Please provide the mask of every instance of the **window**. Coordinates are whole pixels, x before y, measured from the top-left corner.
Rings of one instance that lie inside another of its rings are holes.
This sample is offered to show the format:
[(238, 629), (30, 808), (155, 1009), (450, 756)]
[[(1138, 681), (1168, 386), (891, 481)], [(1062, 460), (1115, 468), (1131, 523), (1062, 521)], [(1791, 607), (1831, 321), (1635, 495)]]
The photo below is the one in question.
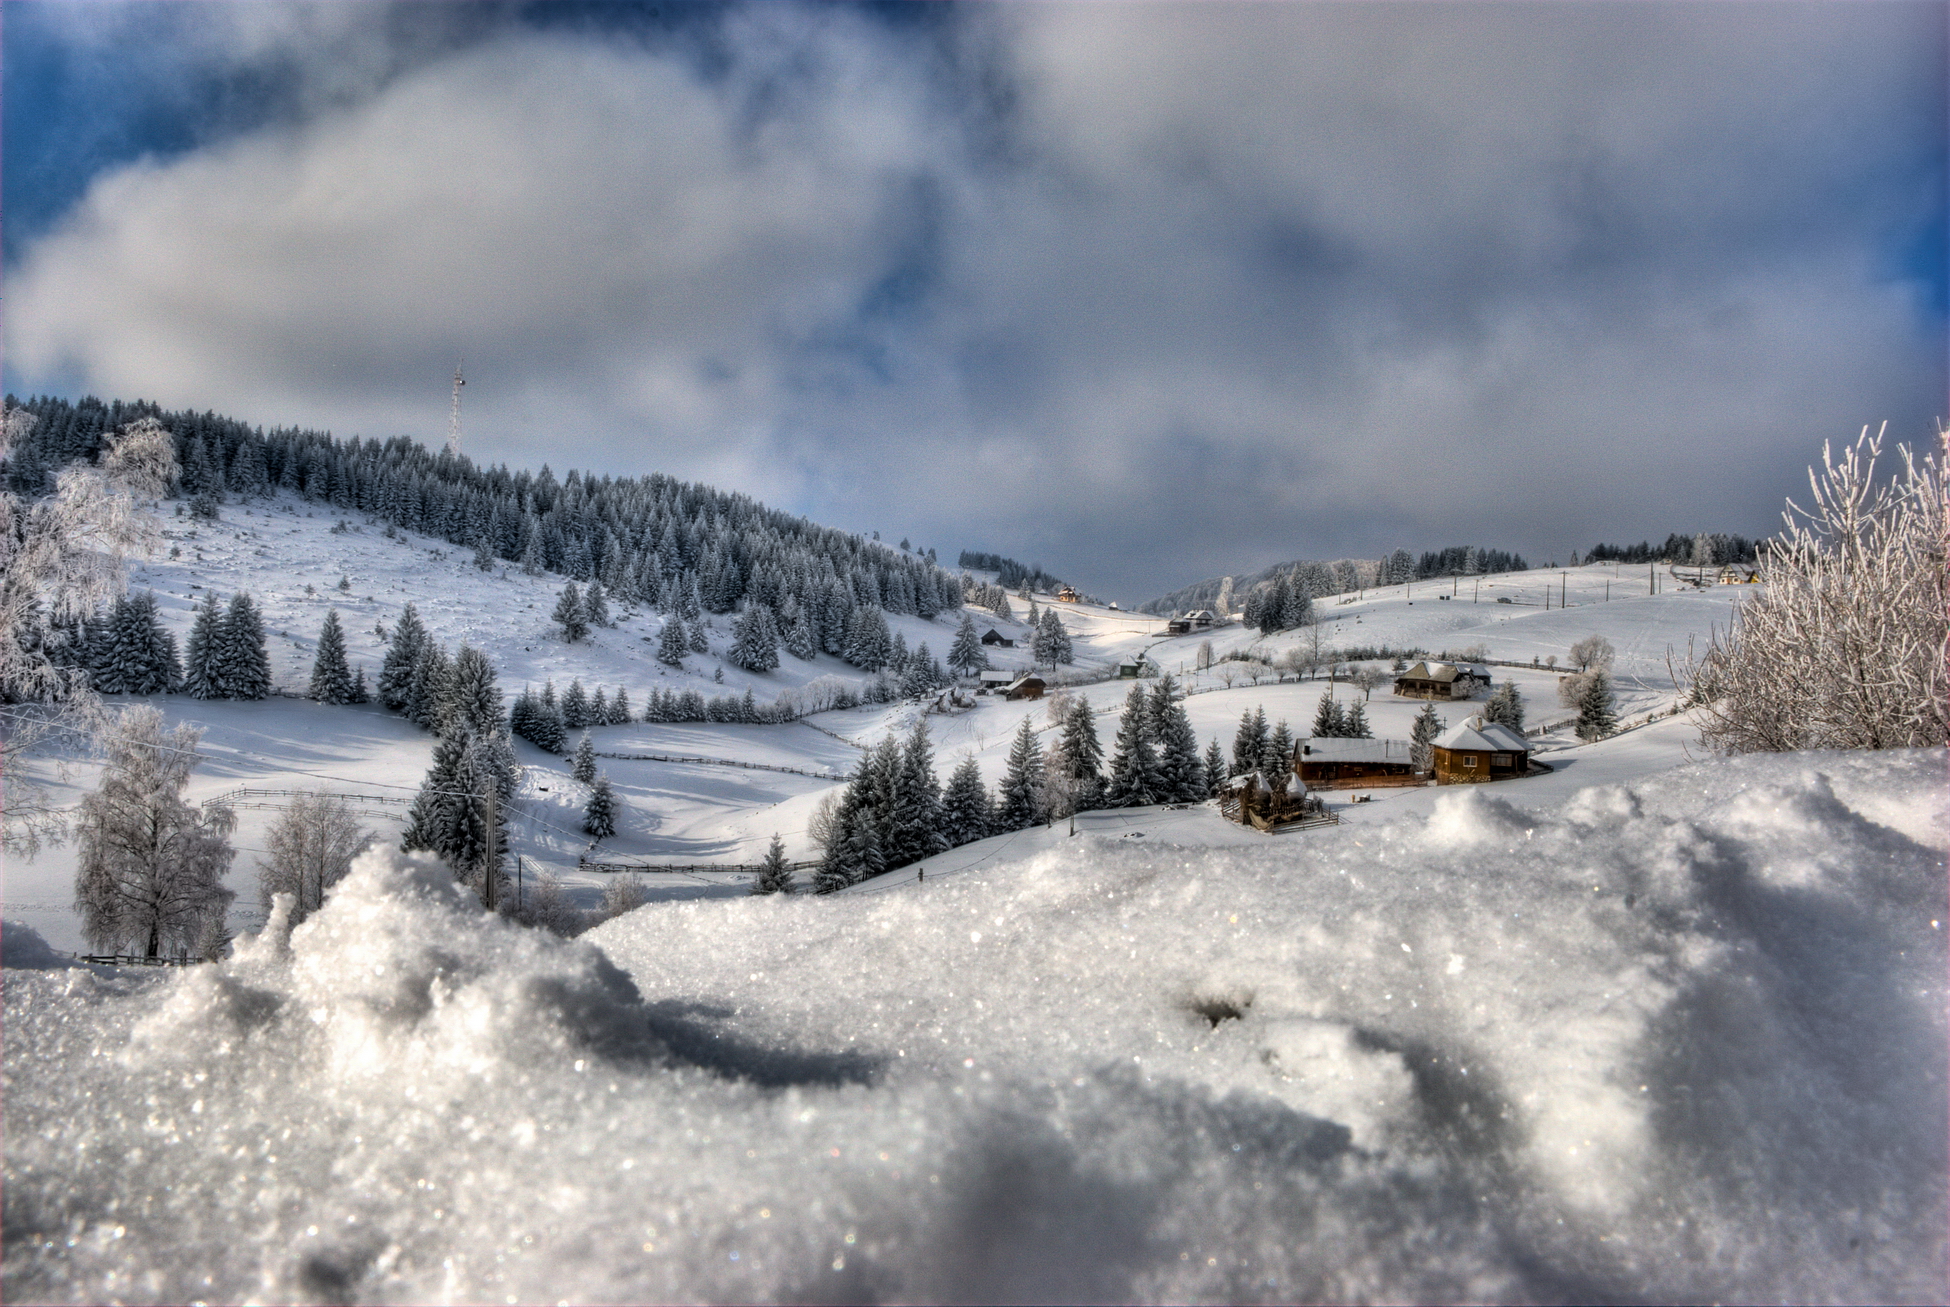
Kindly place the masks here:
[(1471, 754), (1464, 757), (1464, 767), (1467, 769), (1475, 769), (1477, 765), (1477, 755)]
[(1510, 754), (1504, 753), (1500, 753), (1492, 756), (1491, 765), (1497, 767), (1507, 767), (1512, 765), (1512, 758)]

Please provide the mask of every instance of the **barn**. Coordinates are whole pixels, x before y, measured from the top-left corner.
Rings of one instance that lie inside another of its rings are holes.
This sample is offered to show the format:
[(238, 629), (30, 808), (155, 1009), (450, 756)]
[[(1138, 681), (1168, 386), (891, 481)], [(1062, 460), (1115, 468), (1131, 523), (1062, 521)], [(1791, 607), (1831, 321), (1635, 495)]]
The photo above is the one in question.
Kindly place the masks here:
[(1501, 723), (1492, 723), (1477, 715), (1446, 731), (1433, 742), (1432, 751), (1435, 774), (1439, 784), (1488, 782), (1525, 776), (1529, 769), (1530, 744), (1522, 734)]
[(996, 629), (990, 628), (981, 638), (981, 643), (986, 646), (1011, 648), (1015, 647), (1015, 640), (1001, 635)]

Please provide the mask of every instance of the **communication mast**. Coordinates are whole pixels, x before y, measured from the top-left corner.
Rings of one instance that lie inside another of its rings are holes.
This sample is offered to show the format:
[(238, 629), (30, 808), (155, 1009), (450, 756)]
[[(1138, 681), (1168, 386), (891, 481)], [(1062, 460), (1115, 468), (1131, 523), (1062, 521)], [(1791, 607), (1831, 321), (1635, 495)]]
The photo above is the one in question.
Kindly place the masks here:
[(461, 422), (461, 388), (464, 384), (461, 366), (457, 363), (453, 379), (452, 403), (446, 448), (448, 454), (456, 457), (460, 456), (462, 443)]

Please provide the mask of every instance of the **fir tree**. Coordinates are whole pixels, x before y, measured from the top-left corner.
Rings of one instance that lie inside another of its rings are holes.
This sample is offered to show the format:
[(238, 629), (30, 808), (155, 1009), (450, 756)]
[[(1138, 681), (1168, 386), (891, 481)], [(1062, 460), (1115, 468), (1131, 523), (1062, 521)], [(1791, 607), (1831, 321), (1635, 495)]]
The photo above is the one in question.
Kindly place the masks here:
[(1128, 695), (1114, 742), (1106, 795), (1106, 804), (1113, 807), (1142, 806), (1163, 801), (1164, 788), (1151, 731), (1151, 710), (1143, 686), (1133, 685)]
[(585, 730), (581, 735), (573, 758), (571, 772), (574, 779), (583, 784), (592, 784), (596, 776), (596, 763), (593, 742), (589, 733)]
[(1217, 797), (1225, 789), (1228, 772), (1225, 757), (1217, 739), (1209, 740), (1204, 756), (1204, 775), (1208, 797)]
[(582, 599), (582, 612), (585, 622), (590, 625), (608, 627), (613, 625), (609, 609), (607, 596), (601, 581), (593, 581)]
[(184, 691), (196, 699), (227, 698), (220, 674), (219, 660), (224, 640), (224, 617), (221, 604), (216, 593), (210, 590), (198, 607), (186, 648)]
[(607, 775), (594, 774), (592, 789), (584, 810), (583, 831), (596, 839), (608, 838), (615, 834), (615, 810), (617, 802)]
[(1019, 830), (1044, 820), (1045, 808), (1043, 756), (1028, 718), (1024, 718), (1012, 744), (998, 797), (996, 823), (1001, 830)]
[(1268, 724), (1262, 707), (1242, 714), (1241, 723), (1233, 744), (1231, 774), (1236, 776), (1256, 772), (1268, 738)]
[(1088, 811), (1103, 806), (1104, 798), (1102, 769), (1103, 753), (1094, 722), (1094, 716), (1087, 698), (1080, 696), (1071, 703), (1064, 717), (1061, 751), (1071, 782), (1073, 811)]
[(502, 718), (502, 697), (492, 663), (483, 652), (463, 643), (454, 657), (443, 713), (450, 729), (461, 729), (483, 739), (499, 730)]
[(1601, 668), (1586, 674), (1584, 686), (1578, 700), (1579, 714), (1575, 731), (1580, 741), (1591, 742), (1605, 738), (1616, 731), (1617, 717), (1615, 706), (1615, 695), (1609, 673)]
[(575, 582), (571, 581), (565, 587), (552, 614), (552, 620), (562, 627), (564, 640), (571, 643), (581, 640), (589, 634), (589, 623), (580, 592)]
[(1317, 738), (1340, 738), (1346, 734), (1346, 724), (1342, 709), (1329, 690), (1322, 693), (1312, 726), (1312, 735)]
[(770, 609), (762, 602), (752, 601), (734, 626), (734, 642), (726, 657), (733, 663), (749, 671), (763, 673), (776, 669), (779, 664), (779, 639)]
[(1167, 673), (1153, 687), (1150, 698), (1151, 738), (1157, 751), (1161, 802), (1195, 803), (1205, 796), (1203, 765), (1199, 758), (1195, 735), (1178, 695), (1175, 680)]
[(802, 610), (792, 618), (784, 638), (784, 647), (795, 657), (803, 661), (812, 661), (818, 654), (817, 639), (810, 621)]
[(775, 832), (751, 892), (755, 895), (764, 895), (782, 893), (790, 894), (793, 890), (793, 876), (786, 859), (785, 849), (781, 838)]
[(443, 648), (429, 637), (422, 645), (413, 670), (404, 715), (425, 730), (442, 731), (442, 716), (446, 708), (451, 685), (452, 665)]
[(887, 826), (885, 854), (888, 867), (898, 867), (944, 852), (949, 847), (942, 832), (944, 818), (941, 793), (933, 764), (932, 748), (925, 717), (917, 720), (900, 755)]
[(1492, 695), (1485, 706), (1484, 715), (1486, 721), (1502, 724), (1522, 733), (1524, 725), (1524, 711), (1521, 696), (1513, 680), (1506, 680)]
[(363, 667), (355, 668), (354, 679), (349, 702), (356, 705), (362, 705), (370, 702), (371, 697)]
[(609, 712), (604, 723), (609, 725), (627, 724), (633, 720), (632, 708), (626, 687), (619, 686), (610, 701)]
[(992, 805), (977, 763), (973, 758), (966, 758), (953, 772), (943, 797), (943, 833), (951, 848), (984, 838), (991, 833), (993, 825)]
[(1266, 748), (1260, 759), (1258, 770), (1269, 786), (1278, 792), (1286, 785), (1288, 777), (1292, 774), (1296, 745), (1285, 721), (1280, 720), (1266, 743)]
[(1373, 733), (1365, 713), (1364, 701), (1351, 701), (1344, 715), (1342, 725), (1344, 738), (1366, 739), (1373, 739)]
[(352, 679), (346, 656), (343, 629), (335, 609), (329, 609), (319, 637), (309, 689), (310, 698), (325, 704), (342, 705), (351, 702)]
[(708, 654), (710, 650), (705, 623), (699, 616), (691, 620), (688, 634), (689, 644), (691, 651), (700, 654)]
[(598, 685), (590, 699), (587, 711), (589, 725), (603, 725), (609, 722), (610, 709), (606, 690)]
[(380, 702), (391, 711), (405, 712), (410, 695), (414, 672), (422, 648), (430, 639), (413, 606), (409, 601), (396, 625), (379, 675), (378, 688)]
[(580, 729), (590, 725), (587, 692), (581, 684), (579, 678), (575, 678), (561, 700), (561, 716), (565, 728), (572, 730)]
[(688, 647), (682, 620), (674, 616), (667, 616), (664, 621), (656, 653), (657, 660), (667, 666), (681, 668)]
[(988, 668), (989, 664), (971, 615), (963, 612), (948, 659), (948, 666), (958, 675), (965, 678), (974, 678), (980, 671)]
[(1429, 772), (1433, 767), (1432, 745), (1434, 740), (1442, 733), (1445, 724), (1436, 712), (1433, 701), (1425, 701), (1413, 722), (1411, 733), (1411, 762), (1417, 772)]
[(182, 677), (174, 639), (161, 625), (153, 593), (146, 591), (119, 598), (113, 607), (94, 684), (101, 692), (145, 695), (171, 692)]
[(242, 700), (261, 700), (269, 694), (271, 687), (269, 660), (265, 632), (259, 611), (247, 593), (239, 592), (230, 599), (224, 620), (217, 674), (227, 697)]
[[(401, 847), (410, 851), (424, 848), (446, 860), (458, 879), (479, 893), (484, 904), (505, 902), (505, 874), (501, 867), (505, 849), (506, 805), (490, 802), (490, 794), (500, 788), (495, 762), (473, 737), (457, 732), (442, 735), (434, 747), (432, 764), (409, 812)], [(491, 808), (495, 818), (491, 829), (487, 818)]]

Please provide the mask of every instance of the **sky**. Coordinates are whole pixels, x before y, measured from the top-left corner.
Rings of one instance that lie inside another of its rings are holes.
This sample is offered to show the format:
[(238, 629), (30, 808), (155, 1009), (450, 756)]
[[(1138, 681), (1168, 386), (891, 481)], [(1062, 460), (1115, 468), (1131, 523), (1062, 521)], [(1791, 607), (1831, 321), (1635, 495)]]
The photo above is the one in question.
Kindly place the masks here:
[(699, 479), (838, 526), (939, 549), (1002, 552), (1125, 602), (1286, 559), (1356, 557), (1473, 543), (1547, 559), (1681, 530), (1768, 534), (1823, 447), (1887, 420), (1894, 438), (1925, 446), (1948, 415), (1946, 8), (1940, 4), (1375, 3), (886, 5), (73, 3), (4, 2), (4, 385), (9, 392), (139, 398), (338, 434), (444, 441), (454, 365), (465, 362), (465, 449), (481, 461)]

